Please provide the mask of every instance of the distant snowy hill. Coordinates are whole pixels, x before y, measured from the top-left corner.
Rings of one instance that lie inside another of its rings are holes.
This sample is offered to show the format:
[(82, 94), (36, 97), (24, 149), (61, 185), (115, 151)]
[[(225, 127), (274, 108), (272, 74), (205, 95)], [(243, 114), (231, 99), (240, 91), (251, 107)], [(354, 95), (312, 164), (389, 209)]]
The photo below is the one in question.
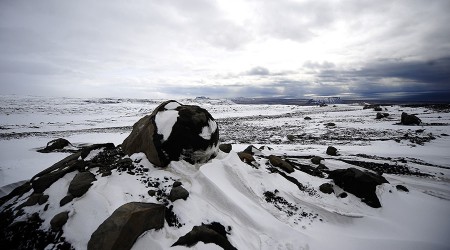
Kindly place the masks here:
[(340, 97), (323, 97), (321, 98), (316, 98), (308, 100), (307, 104), (313, 105), (312, 104), (318, 105), (323, 104), (339, 104), (343, 103), (343, 102)]

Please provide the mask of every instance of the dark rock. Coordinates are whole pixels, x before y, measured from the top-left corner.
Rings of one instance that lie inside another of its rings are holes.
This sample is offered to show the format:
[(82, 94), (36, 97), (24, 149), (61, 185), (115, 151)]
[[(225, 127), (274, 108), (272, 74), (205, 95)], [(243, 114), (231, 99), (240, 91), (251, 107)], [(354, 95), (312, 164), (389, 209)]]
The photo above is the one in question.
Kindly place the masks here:
[[(150, 162), (159, 167), (165, 167), (173, 160), (185, 160), (191, 163), (200, 163), (205, 162), (214, 157), (217, 153), (219, 134), (219, 130), (217, 124), (212, 116), (204, 109), (197, 106), (189, 105), (182, 105), (175, 101), (166, 101), (157, 107), (152, 114), (141, 118), (138, 122), (133, 125), (133, 130), (129, 136), (123, 142), (122, 147), (125, 153), (129, 155), (140, 152), (144, 152)], [(158, 124), (161, 126), (172, 126), (172, 129), (165, 127), (158, 128)], [(175, 117), (175, 120), (170, 124), (170, 119)]]
[(265, 150), (267, 150), (272, 151), (273, 149), (273, 148), (266, 146), (260, 146), (259, 149), (260, 151)]
[(337, 156), (337, 149), (335, 147), (331, 146), (329, 146), (326, 151), (327, 154), (333, 156)]
[(375, 107), (374, 106), (374, 111), (382, 111), (383, 109), (379, 106)]
[(401, 116), (401, 124), (406, 125), (420, 125), (421, 121), (417, 116), (408, 114), (404, 112), (403, 112)]
[(7, 201), (16, 196), (20, 196), (28, 192), (32, 189), (31, 183), (30, 182), (26, 182), (21, 185), (15, 188), (8, 194), (0, 198), (0, 206), (1, 206)]
[(24, 203), (20, 205), (20, 208), (29, 206), (33, 206), (37, 204), (43, 195), (42, 193), (32, 193), (29, 198)]
[(323, 164), (321, 162), (318, 167), (317, 168), (317, 169), (322, 171), (324, 170), (328, 170), (330, 169)]
[(173, 205), (172, 205), (165, 207), (165, 219), (167, 223), (170, 227), (175, 227), (179, 228), (183, 226), (183, 224), (181, 224), (177, 216), (173, 211)]
[(345, 198), (349, 195), (345, 192), (341, 193), (339, 195), (340, 198)]
[(38, 152), (45, 153), (47, 153), (55, 151), (60, 150), (69, 145), (71, 145), (69, 141), (65, 139), (61, 138), (58, 138), (47, 143), (46, 147), (44, 149), (38, 150)]
[(290, 134), (286, 136), (289, 141), (294, 141), (295, 140), (295, 136), (294, 135), (290, 135)]
[(269, 162), (274, 166), (283, 170), (288, 173), (290, 173), (294, 172), (294, 169), (292, 165), (287, 162), (283, 160), (279, 157), (274, 155), (270, 155), (269, 158)]
[(71, 194), (75, 197), (80, 197), (86, 193), (92, 184), (92, 182), (96, 180), (95, 175), (89, 172), (82, 172), (75, 175), (69, 186), (68, 191)]
[(38, 204), (41, 205), (42, 205), (48, 201), (49, 197), (49, 195), (42, 195), (39, 199)]
[(367, 104), (365, 105), (364, 105), (363, 109), (373, 109), (381, 107), (377, 104)]
[(66, 195), (63, 199), (61, 199), (60, 203), (60, 207), (61, 207), (72, 201), (74, 198), (75, 197), (71, 194)]
[(336, 124), (332, 122), (331, 122), (324, 124), (328, 127), (332, 127), (336, 126)]
[(56, 181), (66, 174), (75, 170), (77, 167), (76, 163), (81, 154), (80, 152), (71, 155), (67, 157), (56, 163), (50, 167), (42, 171), (37, 174), (30, 180), (32, 187), (36, 193), (42, 193)]
[(305, 119), (303, 120), (311, 120), (312, 118), (307, 116), (303, 118)]
[(311, 162), (315, 164), (320, 164), (322, 160), (323, 160), (325, 159), (319, 156), (315, 156), (311, 158)]
[(389, 116), (389, 113), (384, 113), (378, 112), (376, 115), (376, 119), (381, 119)]
[(296, 169), (297, 169), (310, 175), (322, 178), (326, 176), (324, 174), (320, 169), (307, 165), (303, 164), (288, 160), (285, 161), (288, 163)]
[(85, 159), (89, 154), (92, 150), (95, 150), (103, 148), (108, 149), (114, 149), (115, 147), (116, 146), (112, 143), (104, 143), (100, 144), (95, 144), (85, 147), (81, 150), (81, 155), (82, 159)]
[(250, 145), (243, 151), (242, 152), (252, 155), (259, 155), (263, 154), (260, 152), (262, 151), (252, 145)]
[(156, 195), (156, 190), (150, 190), (147, 192), (149, 196), (153, 196), (152, 197)]
[(334, 193), (333, 185), (329, 183), (324, 183), (320, 185), (319, 188), (320, 191), (326, 194), (329, 194)]
[(353, 168), (346, 169), (340, 169), (334, 170), (329, 172), (329, 178), (333, 179), (336, 185), (362, 199), (363, 202), (372, 207), (377, 208), (382, 207), (376, 194), (376, 186), (385, 183), (389, 183), (386, 179), (380, 175), (375, 174), (370, 172), (363, 172), (357, 169)]
[(177, 187), (182, 185), (183, 184), (179, 181), (175, 181), (172, 186), (173, 187)]
[(245, 163), (250, 164), (255, 161), (254, 157), (250, 154), (245, 152), (239, 152), (237, 153), (241, 161)]
[(188, 198), (189, 194), (189, 193), (186, 189), (181, 186), (176, 186), (178, 187), (173, 187), (168, 197), (169, 200), (173, 202), (179, 199), (181, 199), (185, 200)]
[(220, 150), (226, 153), (230, 153), (232, 149), (232, 145), (230, 144), (220, 144), (219, 146), (219, 150)]
[(200, 226), (194, 226), (190, 232), (183, 236), (178, 239), (172, 246), (177, 246), (181, 245), (182, 246), (191, 247), (195, 245), (200, 241), (206, 244), (211, 243), (215, 244), (221, 247), (225, 250), (236, 250), (236, 248), (231, 244), (227, 238), (225, 228), (220, 223), (214, 222), (208, 225), (203, 224)]
[(58, 214), (57, 214), (51, 219), (50, 224), (53, 230), (60, 230), (64, 224), (66, 224), (67, 221), (69, 217), (68, 214), (70, 213), (66, 211), (67, 212), (62, 212)]
[(131, 248), (136, 240), (142, 233), (151, 229), (161, 229), (164, 225), (164, 219), (165, 207), (160, 204), (133, 202), (122, 205), (114, 211), (112, 215), (105, 220), (96, 230), (91, 236), (87, 248), (89, 250), (99, 250), (113, 249), (118, 250), (131, 249)]
[(404, 187), (406, 186), (400, 185), (396, 185), (396, 189), (400, 191), (407, 192), (409, 192), (408, 188)]

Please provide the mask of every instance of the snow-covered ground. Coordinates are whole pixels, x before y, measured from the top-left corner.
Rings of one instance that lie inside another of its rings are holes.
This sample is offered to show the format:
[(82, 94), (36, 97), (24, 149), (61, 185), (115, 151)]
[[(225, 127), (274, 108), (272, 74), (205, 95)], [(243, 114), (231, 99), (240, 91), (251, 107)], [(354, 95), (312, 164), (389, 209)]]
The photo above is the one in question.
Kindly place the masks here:
[[(221, 141), (233, 143), (233, 151), (228, 154), (222, 152), (214, 159), (204, 165), (192, 165), (184, 161), (173, 162), (165, 169), (157, 168), (147, 161), (144, 154), (134, 154), (131, 158), (150, 170), (142, 177), (118, 172), (94, 182), (90, 191), (70, 204), (60, 208), (59, 202), (66, 194), (67, 187), (75, 173), (70, 173), (53, 184), (44, 194), (50, 194), (50, 209), (39, 214), (44, 219), (43, 228), (49, 228), (49, 220), (56, 214), (69, 208), (70, 219), (64, 227), (64, 237), (77, 249), (85, 249), (92, 232), (119, 206), (130, 201), (157, 202), (156, 198), (147, 195), (148, 187), (142, 183), (142, 178), (153, 179), (166, 177), (168, 181), (159, 188), (170, 187), (174, 180), (180, 180), (190, 194), (188, 199), (173, 202), (173, 210), (182, 226), (178, 228), (167, 226), (157, 231), (151, 230), (143, 234), (132, 249), (167, 249), (181, 236), (202, 223), (218, 222), (230, 228), (228, 237), (232, 245), (240, 249), (450, 249), (450, 220), (450, 112), (420, 107), (385, 106), (390, 116), (379, 120), (375, 119), (376, 112), (358, 105), (337, 104), (323, 107), (282, 105), (238, 105), (222, 100), (178, 100), (184, 104), (197, 104), (209, 111), (218, 122)], [(0, 104), (0, 187), (27, 179), (68, 155), (68, 153), (37, 153), (36, 149), (44, 147), (48, 141), (60, 137), (66, 138), (73, 144), (112, 142), (117, 145), (125, 139), (136, 121), (153, 110), (162, 100), (98, 99), (80, 99), (1, 96)], [(353, 194), (340, 198), (341, 189), (335, 185), (335, 193), (327, 194), (319, 192), (319, 186), (332, 180), (312, 176), (300, 171), (289, 174), (311, 190), (307, 193), (281, 176), (268, 172), (266, 156), (271, 154), (282, 156), (301, 164), (312, 165), (309, 156), (317, 155), (326, 158), (323, 162), (330, 170), (353, 167), (363, 170), (368, 169), (348, 163), (352, 161), (404, 168), (429, 176), (399, 174), (386, 172), (382, 175), (391, 183), (378, 186), (377, 192), (382, 208), (370, 208)], [(274, 150), (263, 150), (261, 156), (257, 158), (256, 168), (242, 162), (236, 154), (250, 145), (270, 147)], [(398, 124), (402, 112), (416, 114), (424, 123), (420, 126), (404, 126)], [(339, 156), (326, 155), (327, 146), (336, 146)], [(213, 244), (196, 244), (193, 249), (215, 249)], [(280, 198), (276, 201), (268, 202), (267, 190)], [(410, 192), (401, 192), (396, 189), (397, 183), (406, 186)], [(178, 246), (172, 249), (185, 249)]]

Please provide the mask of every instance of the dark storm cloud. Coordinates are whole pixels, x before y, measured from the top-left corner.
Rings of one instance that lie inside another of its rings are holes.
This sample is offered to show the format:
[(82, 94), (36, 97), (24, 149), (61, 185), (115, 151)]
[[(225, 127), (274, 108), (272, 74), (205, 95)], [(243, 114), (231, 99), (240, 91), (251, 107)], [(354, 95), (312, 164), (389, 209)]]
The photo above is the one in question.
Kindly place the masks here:
[(417, 98), (424, 99), (428, 96), (438, 97), (443, 100), (443, 93), (450, 94), (450, 57), (422, 61), (416, 60), (412, 61), (396, 60), (391, 59), (385, 60), (379, 60), (374, 62), (368, 63), (359, 69), (347, 70), (322, 70), (317, 76), (319, 81), (327, 83), (335, 83), (346, 86), (349, 91), (358, 93), (362, 96), (372, 98), (391, 98), (390, 95), (396, 98), (405, 98), (412, 99)]
[(342, 82), (350, 80), (367, 79), (372, 79), (377, 80), (385, 78), (399, 78), (407, 82), (423, 83), (430, 87), (439, 87), (450, 88), (450, 57), (424, 61), (419, 61), (387, 60), (382, 60), (366, 64), (361, 69), (349, 70), (323, 70), (318, 75), (319, 79)]

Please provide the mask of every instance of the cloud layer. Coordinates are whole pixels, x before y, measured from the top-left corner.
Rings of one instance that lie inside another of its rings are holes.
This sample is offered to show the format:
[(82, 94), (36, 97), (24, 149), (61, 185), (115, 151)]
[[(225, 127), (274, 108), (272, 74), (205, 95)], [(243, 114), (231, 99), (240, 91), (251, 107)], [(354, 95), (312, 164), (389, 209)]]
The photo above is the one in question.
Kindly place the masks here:
[(29, 1), (0, 1), (0, 93), (5, 94), (57, 95), (59, 96), (168, 97), (205, 95), (215, 97), (256, 96), (279, 96), (302, 97), (334, 95), (351, 98), (427, 98), (450, 92), (449, 72), (450, 52), (450, 2), (445, 0), (418, 1), (326, 1), (316, 0), (244, 1), (234, 0), (212, 1), (202, 0), (182, 1), (59, 1), (55, 0)]

